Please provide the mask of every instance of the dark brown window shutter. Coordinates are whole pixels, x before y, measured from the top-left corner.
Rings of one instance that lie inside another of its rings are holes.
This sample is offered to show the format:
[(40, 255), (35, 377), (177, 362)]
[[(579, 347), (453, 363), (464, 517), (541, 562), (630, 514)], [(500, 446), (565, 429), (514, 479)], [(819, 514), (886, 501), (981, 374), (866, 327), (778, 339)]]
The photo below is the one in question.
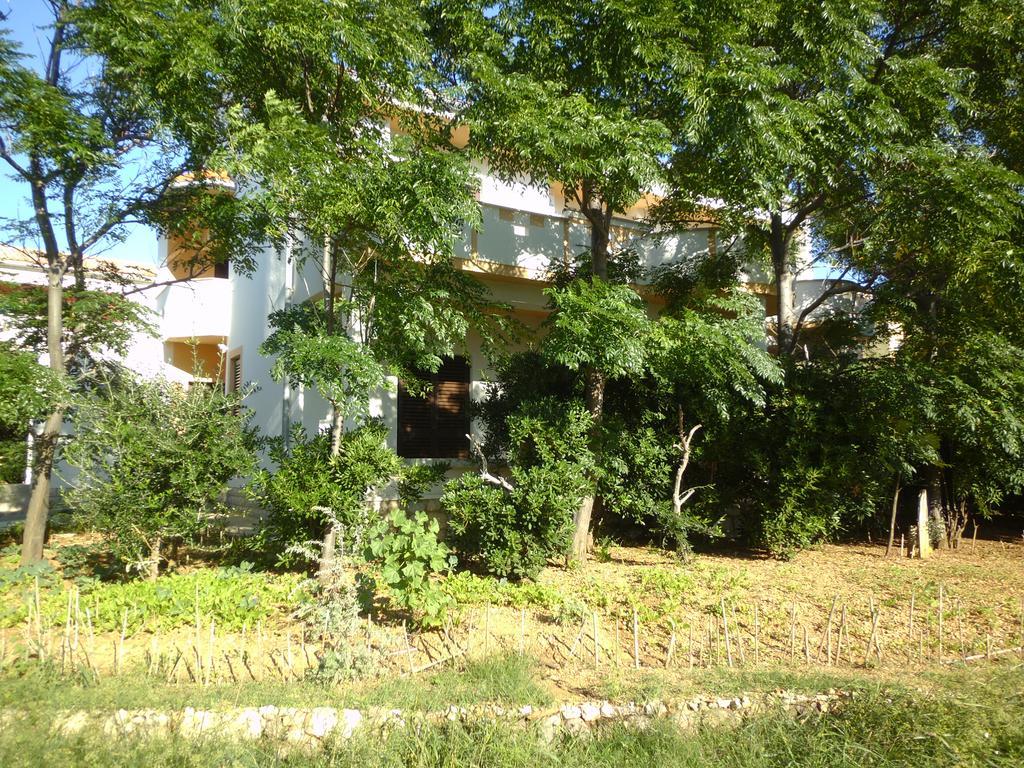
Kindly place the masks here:
[(237, 355), (230, 358), (230, 372), (229, 391), (241, 391), (243, 382), (242, 375), (241, 356)]
[(398, 454), (407, 458), (446, 458), (469, 459), (469, 445), (467, 437), (470, 427), (468, 408), (469, 402), (470, 368), (468, 361), (462, 357), (446, 358), (436, 374), (425, 373), (420, 377), (432, 385), (431, 391), (423, 398), (412, 396), (400, 381), (398, 397)]

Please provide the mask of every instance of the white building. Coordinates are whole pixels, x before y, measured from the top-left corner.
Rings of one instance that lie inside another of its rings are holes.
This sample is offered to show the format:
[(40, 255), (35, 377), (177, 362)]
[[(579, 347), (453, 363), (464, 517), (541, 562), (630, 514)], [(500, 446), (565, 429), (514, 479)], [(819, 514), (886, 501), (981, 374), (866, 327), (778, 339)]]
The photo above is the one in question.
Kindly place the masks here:
[[(179, 382), (222, 381), (229, 390), (252, 384), (255, 388), (246, 400), (259, 430), (267, 436), (286, 435), (293, 424), (302, 424), (310, 434), (327, 426), (329, 406), (319, 394), (272, 379), (272, 361), (258, 352), (269, 333), (268, 314), (303, 301), (322, 292), (323, 278), (316, 260), (301, 262), (287, 249), (281, 252), (268, 246), (257, 255), (255, 272), (246, 277), (227, 264), (195, 273), (187, 271), (196, 254), (185, 240), (160, 238), (158, 270), (119, 264), (135, 283), (155, 286), (131, 296), (153, 310), (157, 337), (139, 337), (125, 364), (146, 376), (160, 375)], [(507, 184), (480, 169), (478, 198), (483, 226), (475, 230), (467, 227), (456, 247), (457, 265), (478, 279), (528, 327), (537, 328), (546, 316), (545, 275), (552, 262), (566, 261), (589, 245), (589, 229), (584, 218), (568, 201), (558, 185)], [(465, 356), (449, 361), (439, 372), (432, 401), (413, 400), (395, 386), (372, 399), (371, 415), (382, 418), (389, 429), (388, 446), (409, 460), (443, 459), (452, 462), (454, 471), (471, 463), (465, 434), (472, 429), (467, 413), (468, 400), (483, 398), (489, 364), (475, 335), (469, 335)], [(629, 242), (650, 267), (714, 252), (719, 246), (712, 223), (700, 224), (665, 239), (652, 237), (641, 223), (647, 214), (647, 200), (643, 200), (612, 223), (613, 248)], [(46, 284), (38, 265), (8, 249), (0, 252), (0, 280)], [(742, 278), (745, 288), (760, 297), (770, 318), (775, 312), (775, 292), (767, 277), (751, 267)], [(813, 300), (823, 282), (801, 274), (796, 286), (799, 305)], [(105, 288), (98, 277), (90, 287)]]

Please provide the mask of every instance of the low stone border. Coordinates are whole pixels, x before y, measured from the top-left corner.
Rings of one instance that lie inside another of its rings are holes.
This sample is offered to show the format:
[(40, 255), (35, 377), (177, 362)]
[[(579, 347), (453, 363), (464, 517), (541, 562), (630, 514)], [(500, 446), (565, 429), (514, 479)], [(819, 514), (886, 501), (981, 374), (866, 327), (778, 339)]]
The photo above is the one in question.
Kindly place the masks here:
[[(183, 711), (121, 710), (111, 714), (79, 710), (58, 715), (50, 725), (55, 734), (67, 736), (95, 729), (108, 737), (181, 735), (188, 738), (215, 736), (236, 739), (271, 739), (302, 747), (316, 747), (327, 738), (348, 739), (358, 732), (381, 735), (389, 730), (419, 724), (504, 722), (522, 727), (535, 727), (541, 739), (551, 742), (560, 734), (587, 736), (602, 725), (618, 723), (641, 728), (658, 719), (666, 719), (685, 730), (704, 725), (738, 724), (746, 716), (779, 710), (799, 718), (837, 711), (854, 694), (833, 690), (813, 696), (784, 692), (727, 698), (698, 697), (682, 700), (663, 700), (617, 705), (606, 701), (564, 705), (543, 710), (528, 706), (508, 708), (496, 705), (453, 707), (437, 712), (407, 711), (374, 707), (363, 710), (326, 707), (302, 708), (270, 706), (208, 710), (186, 707)], [(0, 728), (13, 727), (23, 715), (17, 710), (0, 711)]]

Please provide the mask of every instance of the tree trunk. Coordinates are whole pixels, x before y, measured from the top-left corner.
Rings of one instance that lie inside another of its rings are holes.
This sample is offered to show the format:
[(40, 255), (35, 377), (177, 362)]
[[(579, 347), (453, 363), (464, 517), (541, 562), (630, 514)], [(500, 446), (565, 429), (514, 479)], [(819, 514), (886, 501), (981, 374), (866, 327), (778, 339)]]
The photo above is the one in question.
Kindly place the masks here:
[[(41, 561), (50, 505), (51, 480), (57, 447), (63, 421), (63, 409), (59, 407), (47, 417), (42, 434), (35, 441), (36, 448), (32, 468), (33, 483), (26, 517), (20, 563), (24, 566)], [(48, 277), (47, 303), (48, 307), (47, 334), (50, 369), (60, 376), (65, 372), (62, 342), (63, 331), (62, 316), (63, 294), (62, 273), (58, 265), (51, 261)]]
[[(582, 201), (583, 212), (590, 225), (591, 272), (595, 279), (608, 280), (608, 247), (611, 212), (593, 193), (590, 184), (584, 182)], [(581, 563), (587, 558), (590, 527), (595, 503), (596, 488), (592, 486), (591, 491), (582, 501), (574, 517), (574, 530), (570, 558)], [(596, 436), (603, 413), (606, 378), (604, 372), (588, 366), (584, 371), (586, 406), (593, 419), (592, 438)]]
[(796, 320), (795, 310), (794, 277), (791, 260), (788, 253), (789, 247), (789, 239), (780, 214), (772, 213), (771, 218), (769, 242), (778, 302), (776, 317), (777, 321), (777, 349), (780, 356), (792, 354)]
[[(337, 277), (337, 263), (335, 247), (330, 238), (325, 238), (324, 251), (324, 278), (326, 325), (327, 334), (332, 335), (336, 331), (334, 314)], [(318, 577), (322, 585), (326, 586), (330, 578), (336, 551), (337, 531), (333, 518), (329, 523), (322, 542), (321, 555), (318, 571)], [(331, 401), (331, 433), (330, 456), (333, 461), (340, 453), (341, 440), (344, 429), (344, 417), (335, 401)], [(332, 516), (337, 511), (332, 510)]]
[(933, 547), (937, 549), (944, 549), (948, 548), (944, 511), (944, 504), (942, 488), (942, 469), (937, 466), (930, 466), (926, 476), (928, 503), (928, 513), (929, 533)]
[(894, 539), (901, 487), (899, 474), (896, 480), (892, 503), (889, 535), (885, 553), (885, 556), (888, 557), (894, 544)]
[(161, 559), (161, 550), (162, 540), (160, 536), (157, 536), (150, 545), (150, 556), (148, 566), (148, 580), (153, 581), (157, 580), (159, 573), (159, 567)]

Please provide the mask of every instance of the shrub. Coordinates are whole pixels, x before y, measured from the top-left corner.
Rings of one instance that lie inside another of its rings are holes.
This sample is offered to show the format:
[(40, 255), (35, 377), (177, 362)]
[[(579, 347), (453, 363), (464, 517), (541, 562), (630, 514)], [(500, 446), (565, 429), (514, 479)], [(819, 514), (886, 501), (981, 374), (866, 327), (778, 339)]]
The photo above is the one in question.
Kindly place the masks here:
[(256, 472), (252, 485), (253, 496), (268, 512), (254, 543), (254, 547), (274, 557), (281, 565), (295, 565), (299, 559), (294, 553), (294, 547), (322, 540), (332, 515), (345, 529), (354, 530), (359, 526), (367, 508), (366, 489), (389, 482), (400, 470), (398, 458), (386, 446), (386, 429), (378, 420), (343, 434), (339, 455), (330, 457), (330, 435), (324, 432), (309, 438), (300, 424), (295, 426), (288, 446), (281, 440), (273, 441), (268, 455), (278, 468)]
[(80, 471), (67, 498), (79, 517), (106, 537), (115, 555), (136, 568), (145, 568), (152, 579), (158, 574), (162, 544), (173, 537), (191, 541), (214, 523), (211, 514), (224, 509), (219, 498), (231, 478), (253, 471), (256, 438), (248, 426), (249, 416), (240, 407), (242, 393), (225, 394), (218, 389), (196, 386), (186, 389), (165, 380), (137, 381), (123, 376), (106, 382), (78, 401), (75, 439), (67, 449), (68, 461)]
[(545, 400), (523, 409), (508, 419), (509, 458), (512, 491), (489, 484), (481, 477), (468, 474), (448, 484), (442, 497), (442, 505), (449, 514), (449, 527), (453, 543), (464, 558), (481, 566), (496, 576), (515, 579), (534, 578), (552, 555), (566, 552), (573, 515), (586, 491), (590, 455), (586, 438), (591, 418), (580, 405), (559, 405), (555, 400)]

